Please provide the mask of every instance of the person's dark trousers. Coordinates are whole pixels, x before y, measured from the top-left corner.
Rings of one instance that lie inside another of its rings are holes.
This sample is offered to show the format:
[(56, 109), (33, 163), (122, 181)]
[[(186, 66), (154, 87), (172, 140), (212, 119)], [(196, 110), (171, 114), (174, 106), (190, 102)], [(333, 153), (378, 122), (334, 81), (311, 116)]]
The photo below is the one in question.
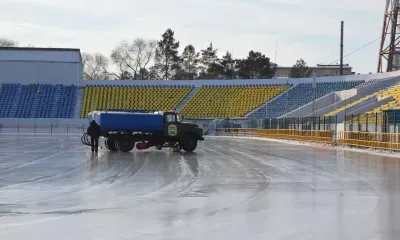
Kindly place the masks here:
[(98, 152), (98, 142), (99, 138), (95, 137), (91, 137), (91, 149), (93, 153), (95, 151)]

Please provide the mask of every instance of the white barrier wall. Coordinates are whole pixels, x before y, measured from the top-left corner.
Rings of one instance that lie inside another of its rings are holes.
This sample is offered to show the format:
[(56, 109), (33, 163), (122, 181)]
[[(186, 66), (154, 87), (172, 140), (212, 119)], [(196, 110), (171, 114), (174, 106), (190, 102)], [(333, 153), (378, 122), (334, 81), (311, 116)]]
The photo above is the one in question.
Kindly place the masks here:
[(336, 93), (331, 93), (327, 95), (320, 98), (313, 102), (311, 102), (289, 113), (284, 115), (279, 118), (290, 118), (297, 117), (312, 116), (314, 112), (318, 111), (332, 104), (332, 102), (335, 102), (335, 98), (337, 97)]

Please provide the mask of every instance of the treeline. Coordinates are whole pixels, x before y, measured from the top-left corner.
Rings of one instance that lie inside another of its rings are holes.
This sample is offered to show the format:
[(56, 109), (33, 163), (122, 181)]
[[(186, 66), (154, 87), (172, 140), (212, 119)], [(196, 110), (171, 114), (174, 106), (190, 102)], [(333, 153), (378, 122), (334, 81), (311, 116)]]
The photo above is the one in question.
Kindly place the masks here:
[[(112, 50), (110, 56), (108, 57), (100, 53), (91, 54), (83, 53), (84, 70), (86, 80), (94, 79), (98, 80), (109, 79), (128, 80), (132, 79), (139, 80), (182, 80), (205, 79), (267, 79), (274, 77), (274, 70), (270, 64), (270, 59), (260, 52), (250, 51), (246, 59), (233, 59), (231, 52), (226, 52), (220, 59), (218, 56), (218, 51), (211, 42), (206, 48), (199, 51), (191, 44), (184, 46), (181, 54), (179, 54), (181, 43), (175, 39), (174, 33), (171, 29), (167, 29), (162, 35), (161, 39), (158, 41), (147, 40), (139, 38), (129, 42), (122, 42)], [(114, 71), (109, 70), (113, 64)]]
[[(206, 79), (269, 79), (275, 77), (275, 68), (271, 67), (270, 59), (260, 52), (251, 50), (246, 58), (240, 59), (234, 58), (230, 52), (225, 52), (220, 58), (218, 55), (218, 49), (211, 43), (206, 48), (199, 51), (191, 44), (184, 46), (181, 54), (178, 54), (182, 44), (175, 39), (174, 33), (171, 29), (167, 29), (161, 36), (161, 39), (157, 41), (140, 38), (135, 39), (129, 42), (123, 41), (114, 48), (108, 56), (101, 53), (89, 53), (83, 52), (82, 57), (84, 76), (85, 80), (183, 80)], [(308, 77), (312, 74), (308, 69), (306, 62), (300, 58), (291, 69), (290, 77)], [(14, 47), (18, 46), (18, 42), (4, 38), (0, 40), (0, 47)]]
[[(5, 38), (0, 38), (0, 47), (20, 47), (19, 42), (16, 41), (11, 39)], [(35, 46), (31, 45), (26, 45), (28, 46), (22, 46), (25, 47), (29, 47), (33, 48)]]

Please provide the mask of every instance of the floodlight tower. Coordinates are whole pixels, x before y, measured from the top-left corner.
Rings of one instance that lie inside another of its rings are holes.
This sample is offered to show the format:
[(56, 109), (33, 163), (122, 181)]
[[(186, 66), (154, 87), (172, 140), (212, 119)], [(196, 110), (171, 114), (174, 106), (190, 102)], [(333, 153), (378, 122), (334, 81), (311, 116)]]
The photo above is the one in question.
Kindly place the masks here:
[(390, 72), (400, 70), (400, 25), (399, 14), (400, 0), (386, 0), (386, 4), (384, 18), (383, 28), (381, 41), (379, 54), (378, 69), (378, 73), (382, 73), (384, 70), (383, 63), (385, 58), (387, 64), (386, 67), (386, 72)]

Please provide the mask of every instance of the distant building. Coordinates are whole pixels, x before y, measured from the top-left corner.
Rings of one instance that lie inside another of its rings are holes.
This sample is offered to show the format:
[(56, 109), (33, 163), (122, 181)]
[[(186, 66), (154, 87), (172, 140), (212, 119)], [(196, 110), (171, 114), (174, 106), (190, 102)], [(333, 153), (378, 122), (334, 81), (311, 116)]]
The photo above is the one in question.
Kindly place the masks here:
[(18, 83), (23, 82), (27, 84), (45, 84), (71, 84), (78, 85), (82, 77), (82, 63), (81, 54), (79, 49), (51, 48), (32, 48), (4, 47), (0, 47), (0, 83), (4, 82), (9, 83)]
[[(309, 66), (308, 69), (316, 72), (316, 76), (319, 77), (336, 76), (340, 76), (340, 65), (325, 65), (319, 64), (316, 66)], [(273, 63), (271, 63), (271, 67), (275, 67), (276, 69), (276, 77), (283, 78), (288, 78), (291, 70), (292, 66), (289, 67), (279, 66)], [(354, 75), (356, 74), (352, 71), (352, 67), (347, 64), (343, 64), (343, 75)]]

